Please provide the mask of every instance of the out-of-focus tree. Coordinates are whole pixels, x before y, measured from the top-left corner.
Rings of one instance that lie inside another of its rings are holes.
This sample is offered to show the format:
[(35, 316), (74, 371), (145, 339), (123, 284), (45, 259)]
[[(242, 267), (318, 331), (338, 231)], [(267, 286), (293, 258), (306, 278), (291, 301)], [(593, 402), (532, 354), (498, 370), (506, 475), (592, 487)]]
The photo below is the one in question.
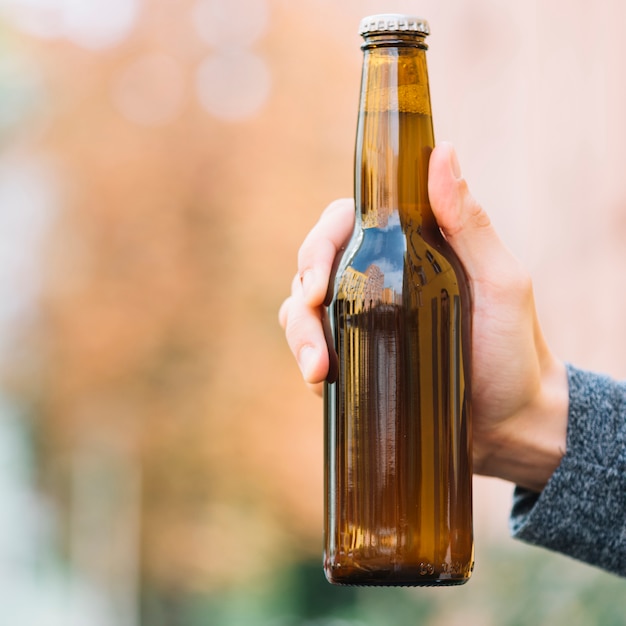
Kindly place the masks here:
[(302, 18), (304, 7), (258, 1), (254, 2), (152, 2), (109, 7), (118, 18), (71, 11), (64, 5), (46, 15), (16, 1), (14, 18), (30, 34), (20, 35), (25, 54), (38, 68), (42, 90), (24, 152), (46, 161), (55, 177), (56, 208), (45, 241), (38, 306), (13, 342), (14, 358), (3, 374), (8, 385), (30, 407), (39, 454), (41, 488), (59, 503), (67, 553), (73, 563), (115, 590), (146, 580), (174, 589), (215, 588), (244, 580), (318, 549), (321, 526), (321, 422), (318, 403), (299, 383), (275, 317), (292, 275), (296, 245), (322, 205), (334, 196), (350, 194), (354, 98), (329, 98), (327, 93), (357, 92), (359, 51), (337, 37), (313, 55), (319, 22)]

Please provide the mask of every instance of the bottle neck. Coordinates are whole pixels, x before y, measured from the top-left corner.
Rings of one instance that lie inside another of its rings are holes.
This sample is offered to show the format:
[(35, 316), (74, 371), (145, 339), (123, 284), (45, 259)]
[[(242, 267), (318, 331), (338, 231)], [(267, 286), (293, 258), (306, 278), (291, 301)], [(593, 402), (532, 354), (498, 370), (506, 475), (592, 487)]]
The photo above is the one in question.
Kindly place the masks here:
[(424, 37), (415, 35), (392, 33), (367, 36), (363, 46), (364, 57), (355, 161), (355, 194), (362, 228), (385, 228), (391, 216), (398, 212), (401, 225), (425, 226), (434, 224), (427, 192), (428, 162), (434, 143)]
[(364, 36), (364, 42), (361, 47), (363, 50), (372, 49), (383, 47), (414, 47), (424, 50), (428, 49), (425, 39), (425, 35), (421, 33), (399, 32), (379, 32), (377, 33), (371, 33)]

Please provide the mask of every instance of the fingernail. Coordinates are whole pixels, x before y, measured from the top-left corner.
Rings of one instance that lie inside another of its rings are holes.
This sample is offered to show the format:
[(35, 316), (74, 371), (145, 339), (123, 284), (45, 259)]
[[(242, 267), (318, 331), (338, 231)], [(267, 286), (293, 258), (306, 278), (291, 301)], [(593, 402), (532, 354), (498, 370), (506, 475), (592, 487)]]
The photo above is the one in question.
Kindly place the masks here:
[(451, 170), (455, 178), (458, 180), (462, 178), (461, 170), (456, 151), (453, 146), (450, 146), (450, 164)]

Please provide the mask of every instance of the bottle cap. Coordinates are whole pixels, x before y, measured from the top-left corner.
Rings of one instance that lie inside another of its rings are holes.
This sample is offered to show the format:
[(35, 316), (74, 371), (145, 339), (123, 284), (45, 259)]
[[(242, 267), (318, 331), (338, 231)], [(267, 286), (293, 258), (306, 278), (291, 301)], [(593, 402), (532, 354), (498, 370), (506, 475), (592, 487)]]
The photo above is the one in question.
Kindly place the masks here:
[(359, 35), (378, 33), (409, 32), (424, 36), (430, 35), (430, 29), (427, 21), (421, 18), (402, 14), (376, 14), (362, 19), (359, 28)]

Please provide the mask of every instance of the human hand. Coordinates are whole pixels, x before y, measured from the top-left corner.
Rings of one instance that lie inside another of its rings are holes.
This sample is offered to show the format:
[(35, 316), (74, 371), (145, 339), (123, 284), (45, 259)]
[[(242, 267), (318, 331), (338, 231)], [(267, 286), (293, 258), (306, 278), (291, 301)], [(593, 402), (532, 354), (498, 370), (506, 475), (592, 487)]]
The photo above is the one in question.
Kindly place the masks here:
[[(466, 181), (462, 178), (455, 152), (451, 145), (443, 143), (432, 151), (429, 169), (429, 194), (433, 212), (443, 233), (465, 267), (473, 297), (472, 358), (472, 397), (474, 468), (477, 473), (497, 476), (537, 491), (541, 490), (564, 454), (567, 425), (568, 393), (565, 367), (548, 348), (538, 322), (530, 276), (502, 243), (485, 212), (470, 194)], [(298, 254), (298, 272), (293, 282), (291, 295), (282, 305), (279, 318), (306, 382), (321, 394), (321, 383), (328, 375), (332, 377), (335, 357), (326, 328), (325, 306), (329, 303), (333, 272), (354, 228), (354, 206), (351, 200), (340, 200), (329, 205), (303, 243)]]

